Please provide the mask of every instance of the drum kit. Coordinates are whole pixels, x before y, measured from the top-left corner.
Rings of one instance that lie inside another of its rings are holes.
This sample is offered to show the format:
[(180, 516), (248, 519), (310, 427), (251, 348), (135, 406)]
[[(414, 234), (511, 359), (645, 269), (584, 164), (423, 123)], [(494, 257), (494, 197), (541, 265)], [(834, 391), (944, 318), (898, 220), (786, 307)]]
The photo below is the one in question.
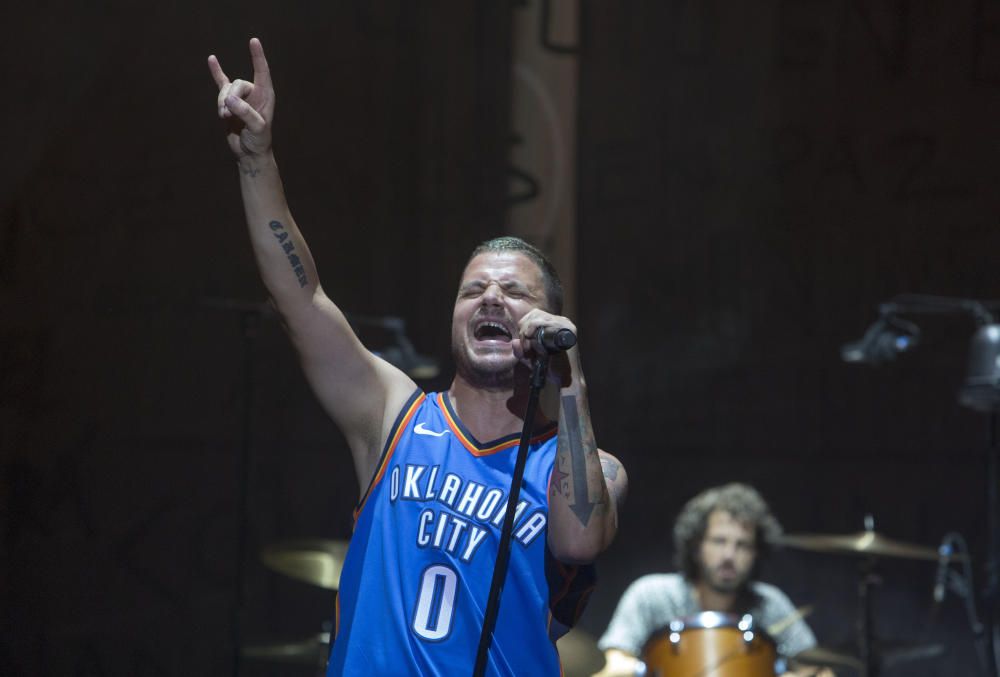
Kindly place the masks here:
[[(811, 612), (811, 608), (799, 609), (788, 618), (767, 628), (757, 628), (752, 617), (708, 612), (675, 621), (652, 636), (642, 652), (648, 677), (772, 677), (788, 668), (827, 668), (839, 674), (857, 674), (863, 677), (878, 677), (884, 669), (903, 662), (934, 657), (944, 653), (940, 644), (913, 644), (893, 646), (874, 637), (872, 622), (872, 588), (881, 582), (874, 570), (879, 559), (892, 558), (922, 561), (939, 561), (938, 549), (894, 540), (874, 531), (868, 518), (865, 531), (840, 535), (814, 534), (789, 534), (780, 538), (775, 545), (824, 554), (852, 555), (862, 558), (859, 586), (856, 648), (841, 651), (817, 646), (788, 659), (777, 656), (772, 637), (793, 622)], [(964, 555), (953, 555), (956, 560), (966, 559)]]
[[(880, 582), (874, 571), (877, 561), (886, 557), (922, 561), (938, 561), (938, 550), (891, 539), (870, 529), (858, 533), (839, 535), (813, 534), (785, 534), (775, 545), (824, 554), (854, 555), (863, 558), (858, 591), (857, 647), (846, 651), (815, 647), (786, 660), (777, 655), (773, 636), (813, 611), (805, 606), (770, 627), (756, 627), (753, 617), (707, 612), (675, 621), (650, 637), (642, 654), (648, 677), (772, 677), (788, 667), (829, 668), (835, 672), (877, 677), (883, 669), (897, 663), (940, 655), (944, 649), (939, 645), (910, 645), (893, 648), (873, 637), (871, 589)], [(265, 547), (260, 556), (264, 564), (276, 572), (327, 590), (336, 590), (348, 545), (346, 541), (314, 539), (284, 542)], [(242, 658), (323, 669), (329, 651), (331, 635), (328, 625), (319, 633), (290, 641), (275, 641), (245, 646), (241, 649)], [(566, 677), (589, 676), (601, 669), (605, 661), (593, 637), (576, 628), (560, 639), (557, 644)]]

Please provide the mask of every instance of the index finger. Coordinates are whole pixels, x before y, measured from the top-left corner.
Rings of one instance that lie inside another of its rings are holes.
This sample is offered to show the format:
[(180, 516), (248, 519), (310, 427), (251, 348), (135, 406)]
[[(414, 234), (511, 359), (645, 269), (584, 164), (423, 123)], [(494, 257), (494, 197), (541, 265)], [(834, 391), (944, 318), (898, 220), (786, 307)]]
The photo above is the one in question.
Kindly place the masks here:
[(220, 89), (230, 82), (228, 78), (224, 73), (218, 60), (215, 55), (210, 55), (208, 58), (208, 67), (213, 78), (217, 85)]
[(254, 85), (262, 85), (269, 89), (271, 85), (269, 69), (262, 45), (259, 39), (255, 37), (250, 40), (249, 45), (254, 74)]

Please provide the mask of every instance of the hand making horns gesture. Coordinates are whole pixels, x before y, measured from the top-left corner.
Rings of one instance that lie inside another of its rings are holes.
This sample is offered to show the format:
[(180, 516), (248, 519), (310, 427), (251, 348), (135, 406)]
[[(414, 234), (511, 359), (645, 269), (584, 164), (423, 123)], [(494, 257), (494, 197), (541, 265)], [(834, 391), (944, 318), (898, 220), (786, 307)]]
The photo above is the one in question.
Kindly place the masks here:
[(219, 117), (228, 123), (227, 142), (237, 158), (265, 154), (271, 149), (271, 126), (273, 119), (275, 96), (266, 59), (261, 42), (256, 38), (251, 38), (249, 46), (253, 68), (253, 82), (240, 79), (229, 81), (215, 55), (208, 56), (208, 68), (219, 89), (217, 103)]

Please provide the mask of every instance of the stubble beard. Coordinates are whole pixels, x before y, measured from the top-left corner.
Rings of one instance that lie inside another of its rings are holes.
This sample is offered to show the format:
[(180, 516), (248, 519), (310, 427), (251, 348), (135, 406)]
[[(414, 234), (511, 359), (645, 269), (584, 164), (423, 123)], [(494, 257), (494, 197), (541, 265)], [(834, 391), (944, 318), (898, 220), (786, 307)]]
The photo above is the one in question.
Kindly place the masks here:
[(464, 380), (475, 388), (493, 391), (513, 390), (515, 369), (513, 363), (510, 367), (500, 366), (489, 367), (477, 363), (470, 356), (466, 345), (454, 345), (452, 351), (457, 373)]
[(721, 594), (733, 594), (742, 591), (748, 583), (749, 575), (745, 575), (730, 580), (733, 582), (723, 581), (718, 579), (713, 572), (702, 566), (699, 573), (700, 579), (706, 583), (714, 592)]

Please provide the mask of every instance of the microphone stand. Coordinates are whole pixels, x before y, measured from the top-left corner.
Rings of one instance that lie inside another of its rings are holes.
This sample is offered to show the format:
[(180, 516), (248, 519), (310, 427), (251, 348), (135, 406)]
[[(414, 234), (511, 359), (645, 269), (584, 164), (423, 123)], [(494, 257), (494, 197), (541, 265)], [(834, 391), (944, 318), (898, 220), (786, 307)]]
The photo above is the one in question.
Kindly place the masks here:
[(254, 347), (259, 329), (261, 314), (257, 309), (243, 309), (241, 313), (241, 326), (243, 337), (243, 369), (244, 373), (241, 442), (237, 465), (238, 489), (237, 496), (238, 526), (237, 535), (235, 588), (236, 592), (231, 621), (233, 649), (232, 666), (232, 675), (237, 677), (240, 673), (242, 642), (242, 630), (246, 591), (246, 565), (249, 515), (248, 516), (250, 475), (252, 459), (252, 415), (254, 403), (253, 393), (254, 379)]
[(994, 676), (1000, 674), (1000, 657), (997, 650), (999, 626), (997, 621), (998, 605), (998, 594), (1000, 594), (1000, 534), (997, 529), (1000, 524), (1000, 501), (998, 501), (998, 441), (997, 436), (998, 414), (994, 409), (989, 415), (989, 433), (990, 441), (987, 459), (987, 554), (985, 570), (986, 583), (982, 593), (984, 626), (983, 633), (984, 644), (987, 666), (987, 675)]
[(489, 648), (491, 643), (499, 609), (499, 603), (508, 568), (515, 514), (534, 425), (534, 420), (540, 393), (545, 384), (549, 358), (547, 352), (543, 351), (534, 359), (529, 394), (515, 467), (511, 481), (505, 516), (501, 532), (499, 545), (473, 673), (473, 677), (483, 677), (485, 673)]
[(231, 670), (232, 677), (239, 677), (241, 667), (243, 632), (247, 580), (246, 569), (249, 517), (251, 471), (254, 460), (252, 444), (255, 376), (254, 372), (255, 348), (262, 320), (275, 317), (275, 311), (268, 303), (264, 303), (217, 297), (202, 298), (201, 306), (215, 310), (232, 311), (239, 315), (242, 341), (242, 397), (240, 417), (240, 444), (234, 461), (236, 481), (236, 538), (233, 604), (230, 610), (230, 636), (232, 645)]

